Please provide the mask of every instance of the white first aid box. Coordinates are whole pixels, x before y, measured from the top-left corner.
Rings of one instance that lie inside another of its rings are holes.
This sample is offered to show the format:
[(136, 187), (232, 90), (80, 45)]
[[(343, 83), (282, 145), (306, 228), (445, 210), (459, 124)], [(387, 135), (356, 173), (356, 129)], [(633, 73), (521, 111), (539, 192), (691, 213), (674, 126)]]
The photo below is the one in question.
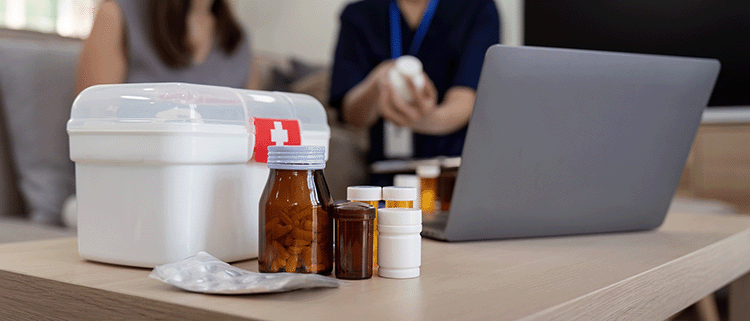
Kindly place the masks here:
[(93, 86), (83, 91), (75, 100), (67, 126), (70, 142), (70, 156), (75, 163), (78, 206), (78, 245), (80, 255), (86, 259), (115, 264), (146, 267), (177, 261), (204, 250), (224, 261), (234, 261), (258, 257), (258, 205), (268, 174), (264, 158), (269, 145), (320, 145), (328, 148), (330, 132), (325, 111), (321, 103), (309, 96), (289, 93), (254, 91), (212, 86), (177, 83), (149, 83)]

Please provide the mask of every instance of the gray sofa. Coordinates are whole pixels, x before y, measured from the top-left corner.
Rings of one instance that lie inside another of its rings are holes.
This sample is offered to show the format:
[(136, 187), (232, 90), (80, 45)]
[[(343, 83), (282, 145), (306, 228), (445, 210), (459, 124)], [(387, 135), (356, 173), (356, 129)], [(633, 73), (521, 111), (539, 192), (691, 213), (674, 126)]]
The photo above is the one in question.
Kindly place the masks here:
[[(68, 140), (65, 128), (73, 98), (75, 66), (82, 41), (32, 32), (0, 29), (0, 128), (0, 216), (18, 216), (27, 217), (36, 222), (60, 224), (60, 214), (63, 203), (68, 196), (74, 193), (74, 164), (69, 160)], [(330, 158), (326, 174), (332, 194), (336, 200), (344, 199), (346, 186), (361, 184), (366, 177), (364, 132), (347, 128), (338, 123), (332, 110), (328, 115), (332, 131)], [(309, 94), (327, 103), (329, 69), (321, 66), (315, 68), (315, 72), (299, 75), (290, 69), (294, 64), (288, 59), (269, 54), (256, 54), (264, 89), (278, 89), (278, 78), (283, 78), (286, 83), (285, 90)]]
[(0, 215), (27, 216), (35, 222), (59, 224), (62, 204), (68, 196), (74, 193), (73, 163), (69, 160), (67, 136), (65, 132), (65, 125), (69, 116), (73, 95), (74, 72), (81, 41), (54, 36), (30, 32), (2, 30), (0, 34), (0, 106), (2, 119), (0, 133), (3, 140), (0, 150), (2, 169), (0, 188)]

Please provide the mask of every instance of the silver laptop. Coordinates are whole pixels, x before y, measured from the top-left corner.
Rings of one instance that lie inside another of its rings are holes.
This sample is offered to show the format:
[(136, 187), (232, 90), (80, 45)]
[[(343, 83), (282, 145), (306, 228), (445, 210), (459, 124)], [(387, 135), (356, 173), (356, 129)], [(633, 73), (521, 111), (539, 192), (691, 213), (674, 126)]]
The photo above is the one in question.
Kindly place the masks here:
[(646, 230), (657, 228), (664, 219), (720, 68), (718, 60), (576, 50), (495, 45), (487, 50), (449, 213), (425, 215), (423, 235), (447, 241), (458, 241)]

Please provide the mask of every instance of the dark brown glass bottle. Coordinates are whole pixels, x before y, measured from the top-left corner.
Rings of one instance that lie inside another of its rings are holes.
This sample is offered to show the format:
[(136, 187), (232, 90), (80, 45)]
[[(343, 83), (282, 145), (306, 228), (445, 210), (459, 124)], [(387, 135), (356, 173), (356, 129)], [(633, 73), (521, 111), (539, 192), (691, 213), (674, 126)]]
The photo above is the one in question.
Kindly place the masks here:
[(268, 162), (270, 173), (259, 206), (259, 257), (258, 266), (260, 272), (288, 272), (330, 274), (333, 268), (333, 224), (329, 209), (333, 203), (323, 174), (325, 149), (321, 146), (270, 146)]
[(367, 279), (372, 277), (373, 269), (373, 252), (374, 220), (376, 216), (376, 208), (368, 204), (356, 202), (346, 202), (337, 204), (333, 206), (333, 214), (336, 224), (336, 229), (335, 236), (336, 246), (335, 253), (336, 277), (344, 279)]

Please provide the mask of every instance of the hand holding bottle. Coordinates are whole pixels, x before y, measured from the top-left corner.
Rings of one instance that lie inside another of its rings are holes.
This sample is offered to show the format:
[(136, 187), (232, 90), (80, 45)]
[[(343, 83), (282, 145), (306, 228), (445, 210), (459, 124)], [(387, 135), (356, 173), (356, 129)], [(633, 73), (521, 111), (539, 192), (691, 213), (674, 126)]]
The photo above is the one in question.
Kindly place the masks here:
[(380, 77), (380, 83), (381, 89), (379, 105), (380, 111), (384, 118), (400, 126), (407, 127), (432, 113), (437, 105), (437, 92), (433, 83), (423, 71), (421, 62), (417, 58), (410, 56), (403, 56), (392, 63), (386, 77)]

